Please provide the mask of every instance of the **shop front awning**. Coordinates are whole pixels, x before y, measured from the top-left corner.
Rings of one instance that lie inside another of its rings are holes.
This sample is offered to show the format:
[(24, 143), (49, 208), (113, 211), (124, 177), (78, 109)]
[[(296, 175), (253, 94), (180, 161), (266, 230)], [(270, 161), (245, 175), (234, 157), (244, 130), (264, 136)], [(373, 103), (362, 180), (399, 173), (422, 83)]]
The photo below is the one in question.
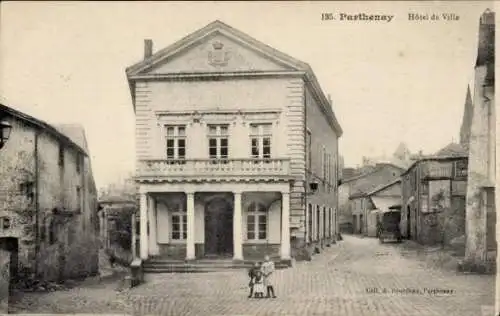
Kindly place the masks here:
[(396, 197), (375, 197), (371, 197), (373, 203), (378, 211), (381, 212), (396, 211), (392, 208), (394, 208), (394, 206), (400, 204), (401, 200), (400, 198)]

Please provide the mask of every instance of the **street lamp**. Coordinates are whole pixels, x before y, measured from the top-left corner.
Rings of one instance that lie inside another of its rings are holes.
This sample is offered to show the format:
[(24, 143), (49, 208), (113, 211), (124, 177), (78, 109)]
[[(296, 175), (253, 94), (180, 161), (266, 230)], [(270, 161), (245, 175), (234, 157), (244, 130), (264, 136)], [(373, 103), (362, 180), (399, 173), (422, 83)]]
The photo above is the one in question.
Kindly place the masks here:
[(9, 138), (11, 132), (12, 126), (8, 121), (0, 121), (0, 149), (4, 147), (5, 144)]

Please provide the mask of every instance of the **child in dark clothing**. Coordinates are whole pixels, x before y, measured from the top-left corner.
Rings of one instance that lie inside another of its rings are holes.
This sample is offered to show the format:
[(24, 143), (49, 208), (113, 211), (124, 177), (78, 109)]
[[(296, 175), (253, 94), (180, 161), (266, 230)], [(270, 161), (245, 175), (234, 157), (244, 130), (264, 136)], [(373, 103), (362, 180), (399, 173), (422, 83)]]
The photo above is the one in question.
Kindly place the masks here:
[(254, 287), (256, 278), (260, 273), (260, 279), (262, 279), (262, 277), (260, 269), (260, 263), (258, 262), (256, 262), (254, 266), (249, 270), (248, 275), (250, 279), (249, 285), (250, 289), (250, 293), (248, 297), (248, 298), (252, 298), (252, 297), (254, 293)]

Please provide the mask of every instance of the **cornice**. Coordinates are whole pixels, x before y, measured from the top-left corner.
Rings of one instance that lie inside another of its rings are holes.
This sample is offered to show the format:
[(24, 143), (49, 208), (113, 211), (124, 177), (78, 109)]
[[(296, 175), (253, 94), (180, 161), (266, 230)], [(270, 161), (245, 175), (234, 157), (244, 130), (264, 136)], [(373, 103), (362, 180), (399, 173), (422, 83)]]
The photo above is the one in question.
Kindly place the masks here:
[(219, 79), (250, 78), (266, 78), (270, 77), (273, 78), (290, 77), (288, 76), (297, 77), (301, 77), (306, 73), (302, 71), (238, 71), (236, 72), (200, 72), (192, 73), (188, 72), (182, 73), (152, 74), (145, 74), (133, 75), (129, 77), (129, 81), (139, 81), (137, 80), (146, 81), (156, 80), (167, 81), (195, 81)]
[(270, 175), (268, 176), (240, 177), (236, 176), (218, 177), (214, 178), (198, 176), (188, 177), (185, 176), (181, 177), (155, 176), (139, 176), (135, 178), (137, 183), (229, 183), (288, 183), (295, 181), (292, 176), (280, 175)]

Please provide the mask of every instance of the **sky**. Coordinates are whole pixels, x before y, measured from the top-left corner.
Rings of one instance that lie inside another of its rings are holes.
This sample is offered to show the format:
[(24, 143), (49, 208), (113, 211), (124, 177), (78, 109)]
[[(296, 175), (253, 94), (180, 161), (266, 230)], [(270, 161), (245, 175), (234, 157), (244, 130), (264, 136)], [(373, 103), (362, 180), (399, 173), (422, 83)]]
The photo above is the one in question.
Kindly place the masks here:
[[(474, 63), (476, 58), (479, 17), (486, 8), (494, 9), (491, 1), (361, 2), (282, 2), (254, 3), (232, 2), (116, 2), (1, 2), (0, 15), (0, 102), (51, 123), (80, 123), (85, 127), (96, 181), (98, 188), (117, 181), (134, 171), (134, 112), (124, 69), (143, 59), (144, 39), (153, 39), (155, 51), (165, 47), (215, 20), (219, 20), (285, 53), (310, 64), (326, 94), (331, 94), (334, 112), (344, 131), (340, 141), (340, 152), (347, 166), (359, 165), (363, 156), (391, 155), (400, 142), (405, 142), (412, 152), (433, 153), (458, 138), (467, 87), (473, 80)], [(321, 20), (322, 13), (371, 14), (395, 15), (391, 22)], [(456, 21), (408, 21), (408, 13), (430, 14), (454, 14), (460, 18)]]

